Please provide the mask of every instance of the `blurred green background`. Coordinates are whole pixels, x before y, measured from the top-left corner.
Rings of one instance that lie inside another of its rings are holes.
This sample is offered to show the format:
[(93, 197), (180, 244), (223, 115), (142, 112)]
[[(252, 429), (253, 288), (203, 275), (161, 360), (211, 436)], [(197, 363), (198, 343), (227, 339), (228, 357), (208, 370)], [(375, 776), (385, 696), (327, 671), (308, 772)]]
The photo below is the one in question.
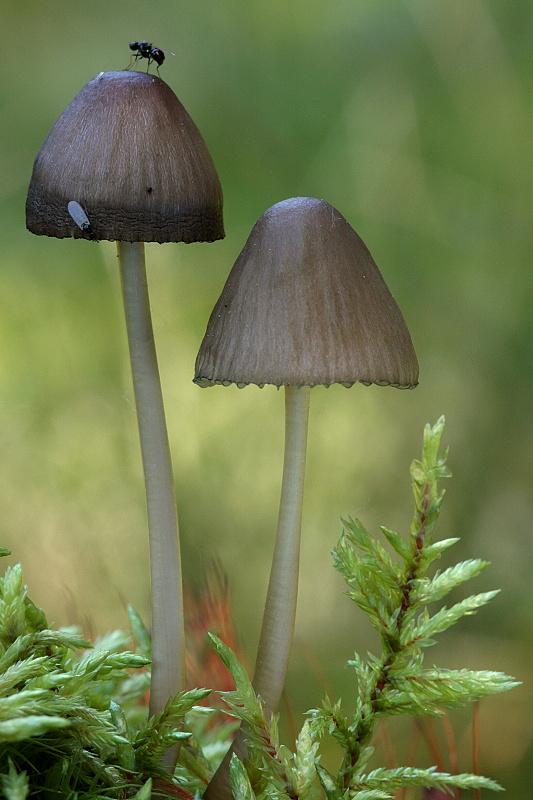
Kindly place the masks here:
[[(244, 0), (49, 2), (3, 0), (0, 16), (4, 44), (0, 107), (2, 191), (0, 197), (0, 539), (24, 565), (31, 595), (57, 624), (78, 623), (94, 634), (126, 623), (126, 600), (149, 618), (147, 540), (141, 467), (114, 245), (34, 237), (25, 230), (23, 203), (35, 155), (55, 119), (83, 85), (99, 71), (125, 68), (129, 60), (128, 41), (146, 39), (173, 52), (160, 70), (202, 130), (224, 186), (227, 239), (211, 245), (149, 245), (147, 257), (155, 329), (174, 460), (186, 580), (197, 587), (214, 558), (228, 572), (236, 624), (243, 650), (253, 663), (276, 521), (283, 443), (283, 395), (271, 387), (199, 389), (192, 384), (194, 361), (210, 311), (256, 218), (273, 203), (298, 194), (323, 198), (338, 208), (369, 246), (409, 325), (421, 366), (420, 386), (411, 393), (376, 387), (313, 389), (297, 638), (287, 691), (298, 725), (303, 711), (319, 702), (325, 688), (348, 699), (352, 690), (346, 659), (377, 644), (364, 619), (343, 594), (343, 584), (330, 567), (330, 551), (340, 534), (340, 516), (355, 515), (374, 531), (379, 522), (406, 531), (411, 515), (408, 463), (420, 453), (423, 424), (446, 414), (451, 472), (438, 535), (462, 537), (443, 567), (460, 558), (481, 557), (493, 562), (469, 591), (502, 587), (501, 595), (474, 618), (443, 635), (428, 659), (444, 666), (503, 670), (525, 682), (520, 689), (481, 705), (481, 768), (508, 788), (510, 797), (526, 797), (533, 780), (532, 663), (532, 297), (531, 242), (532, 116), (531, 43), (533, 12), (530, 0)], [(469, 715), (456, 715), (460, 769), (471, 770)]]

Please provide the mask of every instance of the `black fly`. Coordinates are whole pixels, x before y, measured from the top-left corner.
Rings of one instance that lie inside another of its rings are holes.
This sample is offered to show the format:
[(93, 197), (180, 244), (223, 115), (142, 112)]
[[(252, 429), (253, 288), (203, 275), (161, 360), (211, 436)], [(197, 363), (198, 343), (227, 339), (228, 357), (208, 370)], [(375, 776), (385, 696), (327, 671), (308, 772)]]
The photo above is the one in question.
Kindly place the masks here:
[[(169, 51), (165, 51), (160, 48), (154, 47), (151, 42), (143, 41), (138, 42), (134, 41), (129, 43), (129, 47), (134, 53), (135, 62), (141, 58), (146, 58), (148, 61), (147, 72), (152, 61), (156, 63), (157, 70), (163, 63), (165, 59), (165, 52), (171, 52)], [(173, 52), (171, 55), (175, 55)]]

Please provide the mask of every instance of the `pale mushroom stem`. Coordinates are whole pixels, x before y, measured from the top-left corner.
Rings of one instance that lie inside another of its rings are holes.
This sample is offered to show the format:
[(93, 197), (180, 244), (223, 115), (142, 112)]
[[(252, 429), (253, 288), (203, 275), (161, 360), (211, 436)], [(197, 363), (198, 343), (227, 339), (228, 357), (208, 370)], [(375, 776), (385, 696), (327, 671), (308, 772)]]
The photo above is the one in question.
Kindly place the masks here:
[[(185, 662), (181, 566), (177, 516), (170, 451), (151, 319), (144, 256), (144, 244), (140, 242), (117, 242), (123, 295), (145, 483), (149, 535), (152, 617), (152, 673), (150, 699), (150, 715), (162, 712), (169, 698), (185, 688)], [(167, 765), (178, 756), (175, 752), (167, 754)]]
[(293, 636), (297, 599), (300, 550), (300, 538), (308, 422), (310, 386), (299, 387), (285, 386), (285, 449), (281, 495), (275, 546), (257, 656), (253, 683), (256, 693), (260, 695), (268, 711), (273, 714), (277, 711), (284, 685)]
[[(275, 714), (282, 696), (293, 638), (297, 600), (300, 552), (300, 540), (307, 439), (310, 387), (285, 386), (285, 449), (280, 503), (276, 539), (253, 681), (255, 692), (262, 697), (267, 712)], [(231, 800), (232, 793), (229, 775), (229, 765), (233, 752), (242, 759), (246, 752), (246, 730), (242, 728), (237, 732), (232, 746), (218, 769), (204, 794), (204, 800)]]

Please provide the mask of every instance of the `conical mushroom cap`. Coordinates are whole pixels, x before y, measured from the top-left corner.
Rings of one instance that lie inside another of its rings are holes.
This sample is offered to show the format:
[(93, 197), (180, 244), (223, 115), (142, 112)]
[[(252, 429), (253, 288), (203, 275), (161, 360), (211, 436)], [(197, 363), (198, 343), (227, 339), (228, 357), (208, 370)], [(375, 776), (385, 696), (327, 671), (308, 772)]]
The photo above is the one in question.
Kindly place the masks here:
[(291, 385), (296, 386), (340, 383), (348, 386), (356, 382), (411, 388), (418, 384), (418, 364), (409, 332), (401, 313), (366, 246), (340, 213), (326, 202), (310, 198), (294, 198), (276, 204), (264, 213), (254, 227), (230, 274), (212, 313), (196, 360), (195, 382), (202, 386), (218, 383)]
[(95, 238), (108, 240), (174, 242), (212, 241), (224, 237), (222, 214), (222, 189), (210, 155), (198, 129), (172, 90), (158, 77), (146, 73), (127, 70), (100, 74), (87, 83), (60, 116), (41, 147), (35, 162), (26, 205), (27, 228), (34, 233), (61, 238), (84, 235), (67, 212), (68, 201), (77, 201), (87, 215)]

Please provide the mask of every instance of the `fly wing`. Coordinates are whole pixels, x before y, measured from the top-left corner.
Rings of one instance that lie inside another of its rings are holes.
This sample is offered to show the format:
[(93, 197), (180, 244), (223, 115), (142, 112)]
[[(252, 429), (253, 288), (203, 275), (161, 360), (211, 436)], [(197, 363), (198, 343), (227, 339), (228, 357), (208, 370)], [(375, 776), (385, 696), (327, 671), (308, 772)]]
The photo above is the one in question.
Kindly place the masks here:
[(69, 201), (67, 208), (69, 214), (76, 224), (83, 230), (87, 230), (86, 226), (90, 227), (89, 220), (85, 212), (79, 203), (75, 201)]

